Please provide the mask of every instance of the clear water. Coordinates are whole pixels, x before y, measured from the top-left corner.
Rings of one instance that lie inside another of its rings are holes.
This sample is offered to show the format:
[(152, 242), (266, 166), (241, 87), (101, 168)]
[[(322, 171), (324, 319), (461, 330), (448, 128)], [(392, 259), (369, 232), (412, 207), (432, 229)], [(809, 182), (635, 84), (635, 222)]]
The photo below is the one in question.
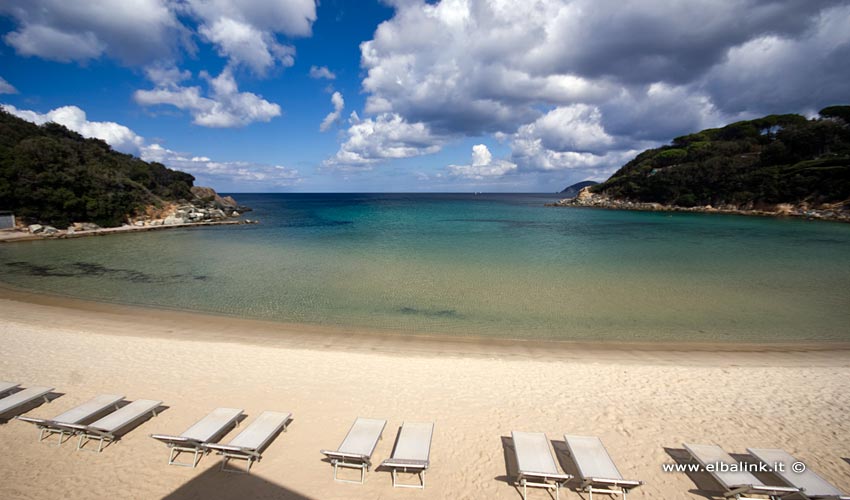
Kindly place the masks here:
[(424, 334), (605, 341), (850, 341), (850, 224), (715, 215), (651, 213), (543, 207), (553, 195), (242, 194), (236, 199), (256, 209), (248, 217), (261, 219), (262, 225), (174, 230), (78, 239), (0, 245), (0, 281), (24, 288), (98, 300), (203, 311), (268, 320)]

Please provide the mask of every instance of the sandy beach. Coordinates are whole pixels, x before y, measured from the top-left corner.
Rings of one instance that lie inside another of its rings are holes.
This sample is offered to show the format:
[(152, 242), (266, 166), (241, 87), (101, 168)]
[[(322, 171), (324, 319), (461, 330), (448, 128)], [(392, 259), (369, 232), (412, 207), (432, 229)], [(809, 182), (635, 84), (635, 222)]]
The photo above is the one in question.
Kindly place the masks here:
[[(682, 442), (717, 443), (733, 454), (751, 447), (783, 447), (844, 491), (850, 491), (850, 347), (841, 344), (720, 346), (685, 344), (660, 348), (647, 345), (605, 346), (412, 338), (368, 335), (349, 331), (320, 331), (305, 327), (95, 303), (2, 290), (0, 294), (0, 380), (55, 387), (61, 396), (26, 413), (48, 418), (102, 393), (121, 393), (128, 399), (162, 399), (168, 408), (98, 454), (78, 452), (68, 443), (59, 448), (36, 442), (36, 427), (16, 420), (0, 424), (2, 498), (142, 498), (146, 499), (233, 498), (345, 499), (462, 498), (519, 499), (519, 492), (506, 478), (513, 475), (509, 435), (512, 430), (545, 431), (567, 473), (574, 467), (563, 452), (563, 433), (601, 436), (624, 476), (646, 481), (629, 498), (690, 499), (709, 497), (714, 486), (704, 476), (662, 472), (662, 466), (680, 456)], [(195, 470), (167, 466), (167, 447), (147, 436), (152, 433), (178, 434), (215, 407), (244, 408), (249, 424), (262, 410), (292, 411), (295, 421), (268, 448), (250, 476), (219, 473), (217, 456), (207, 455)], [(387, 419), (388, 425), (373, 457), (376, 463), (390, 456), (397, 429), (406, 420), (436, 422), (426, 490), (393, 489), (388, 471), (372, 470), (363, 486), (335, 483), (319, 449), (337, 447), (356, 416)], [(534, 490), (528, 498), (549, 498), (543, 490)], [(561, 498), (587, 498), (571, 490)]]

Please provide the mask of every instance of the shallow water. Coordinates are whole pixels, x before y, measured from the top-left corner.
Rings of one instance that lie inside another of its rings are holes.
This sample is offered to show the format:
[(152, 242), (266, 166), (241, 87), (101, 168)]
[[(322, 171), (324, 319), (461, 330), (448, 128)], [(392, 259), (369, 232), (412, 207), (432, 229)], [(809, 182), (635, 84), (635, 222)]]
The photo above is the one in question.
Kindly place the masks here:
[(172, 230), (91, 238), (0, 245), (0, 281), (24, 288), (98, 300), (203, 311), (270, 320), (417, 333), (595, 341), (775, 341), (850, 340), (850, 224), (718, 215), (653, 213), (543, 207), (552, 195), (242, 194), (236, 198), (256, 210), (247, 217), (261, 219), (261, 225)]

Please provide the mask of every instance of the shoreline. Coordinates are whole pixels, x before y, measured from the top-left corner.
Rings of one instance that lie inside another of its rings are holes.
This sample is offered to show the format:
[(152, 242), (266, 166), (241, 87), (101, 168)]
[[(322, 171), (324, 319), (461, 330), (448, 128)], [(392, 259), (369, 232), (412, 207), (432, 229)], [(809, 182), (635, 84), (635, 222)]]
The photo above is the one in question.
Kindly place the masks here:
[[(645, 356), (672, 361), (675, 356), (684, 353), (693, 355), (691, 362), (709, 363), (722, 361), (729, 356), (747, 358), (762, 356), (766, 358), (789, 359), (798, 356), (812, 363), (827, 353), (842, 353), (850, 361), (850, 342), (833, 341), (815, 342), (750, 342), (730, 343), (696, 341), (658, 342), (598, 342), (559, 340), (494, 338), (475, 336), (426, 335), (351, 327), (279, 322), (194, 311), (105, 302), (25, 290), (0, 283), (0, 303), (13, 304), (28, 312), (24, 316), (35, 319), (39, 313), (57, 313), (75, 325), (94, 324), (99, 327), (115, 321), (145, 324), (153, 327), (154, 336), (252, 345), (345, 351), (377, 352), (401, 355), (476, 357), (489, 356), (518, 357), (551, 360), (590, 360), (595, 359), (629, 361)], [(119, 331), (120, 335), (149, 337), (151, 332), (141, 335), (131, 331)], [(196, 334), (198, 330), (205, 332), (200, 339)]]
[(0, 243), (9, 243), (25, 241), (32, 241), (66, 239), (96, 236), (104, 236), (114, 234), (122, 234), (167, 229), (190, 228), (209, 226), (240, 225), (249, 225), (258, 224), (259, 221), (247, 219), (241, 220), (192, 222), (164, 225), (150, 225), (140, 226), (128, 225), (116, 227), (94, 229), (69, 233), (65, 230), (60, 230), (56, 233), (47, 235), (30, 233), (26, 231), (10, 230), (0, 231)]

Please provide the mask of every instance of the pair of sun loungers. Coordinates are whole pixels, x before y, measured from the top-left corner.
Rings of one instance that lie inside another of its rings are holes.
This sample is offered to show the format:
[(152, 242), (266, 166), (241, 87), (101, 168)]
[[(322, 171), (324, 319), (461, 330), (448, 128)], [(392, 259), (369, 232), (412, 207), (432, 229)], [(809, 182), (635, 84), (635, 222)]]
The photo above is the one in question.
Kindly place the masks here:
[[(580, 481), (578, 489), (589, 494), (591, 500), (594, 493), (602, 493), (614, 495), (622, 495), (625, 500), (630, 490), (641, 485), (642, 481), (624, 479), (599, 438), (588, 436), (577, 436), (565, 435), (564, 437), (569, 454), (575, 464)], [(559, 472), (548, 439), (544, 433), (519, 432), (515, 431), (511, 433), (517, 465), (517, 475), (516, 484), (522, 487), (523, 500), (527, 498), (527, 488), (531, 486), (554, 490), (556, 499), (559, 498), (560, 488), (573, 479), (573, 475)]]
[[(249, 472), (253, 463), (261, 459), (261, 453), (278, 433), (285, 430), (292, 417), (291, 413), (268, 411), (263, 412), (248, 426), (225, 445), (217, 442), (229, 430), (238, 425), (243, 416), (243, 410), (231, 408), (217, 408), (179, 435), (152, 434), (151, 437), (164, 443), (169, 447), (169, 455), (168, 464), (195, 468), (203, 456), (214, 450), (223, 457), (220, 470), (228, 472)], [(228, 468), (228, 462), (232, 459), (247, 460), (246, 469)], [(192, 462), (180, 462), (176, 459), (184, 452), (193, 454)]]
[[(404, 422), (400, 428), (391, 457), (382, 462), (381, 466), (391, 469), (393, 487), (425, 488), (425, 473), (430, 465), (430, 450), (434, 427), (433, 423)], [(365, 480), (366, 473), (372, 465), (371, 458), (386, 425), (386, 420), (362, 418), (357, 418), (342, 442), (336, 450), (321, 450), (321, 453), (328, 457), (334, 469), (333, 476), (335, 481), (362, 484)], [(360, 481), (340, 479), (337, 472), (340, 467), (360, 469)], [(398, 471), (413, 473), (419, 476), (419, 484), (406, 484), (398, 481)]]
[[(41, 419), (32, 417), (18, 416), (17, 419), (36, 425), (39, 430), (39, 441), (43, 441), (55, 434), (59, 434), (58, 446), (74, 435), (78, 436), (77, 450), (82, 450), (100, 452), (104, 448), (104, 444), (118, 440), (123, 433), (148, 415), (155, 416), (158, 408), (162, 405), (162, 401), (148, 400), (136, 400), (125, 405), (124, 396), (105, 394), (98, 396), (51, 419)], [(42, 394), (43, 398), (53, 389), (43, 388), (32, 388), (39, 389), (28, 395)], [(95, 440), (98, 444), (96, 449), (85, 449), (86, 444)], [(26, 390), (13, 394), (10, 398), (24, 394)], [(115, 409), (110, 413), (103, 415), (109, 409)]]
[[(801, 470), (795, 468), (794, 464), (803, 464), (784, 450), (778, 449), (748, 448), (748, 453), (772, 470), (775, 476), (783, 482), (785, 486), (773, 486), (765, 484), (750, 472), (732, 467), (738, 465), (737, 461), (717, 445), (684, 444), (685, 449), (720, 485), (724, 490), (724, 497), (745, 500), (755, 498), (747, 495), (756, 495), (760, 498), (766, 497), (772, 500), (786, 497), (801, 498), (809, 500), (850, 500), (850, 496), (844, 494), (812, 470), (806, 467)], [(729, 468), (722, 468), (719, 464), (727, 464)]]

